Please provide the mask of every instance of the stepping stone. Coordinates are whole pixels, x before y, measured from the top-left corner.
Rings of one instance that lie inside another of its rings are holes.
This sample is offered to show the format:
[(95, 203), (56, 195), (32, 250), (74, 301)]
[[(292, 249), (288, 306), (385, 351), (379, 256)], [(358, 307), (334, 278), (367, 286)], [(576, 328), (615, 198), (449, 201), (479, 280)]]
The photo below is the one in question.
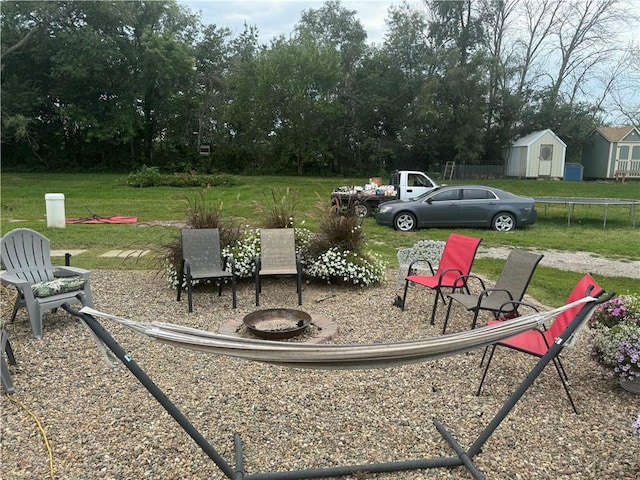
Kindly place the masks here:
[(151, 250), (110, 250), (99, 256), (101, 257), (124, 258), (130, 258), (132, 257), (139, 258), (149, 253)]

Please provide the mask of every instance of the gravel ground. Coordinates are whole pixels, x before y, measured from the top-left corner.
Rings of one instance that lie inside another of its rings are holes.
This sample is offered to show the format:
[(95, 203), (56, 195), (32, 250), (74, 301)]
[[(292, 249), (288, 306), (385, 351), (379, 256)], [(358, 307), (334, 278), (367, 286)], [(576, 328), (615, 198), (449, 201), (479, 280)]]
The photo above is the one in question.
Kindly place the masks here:
[[(310, 371), (265, 365), (165, 346), (104, 319), (100, 321), (228, 462), (234, 464), (233, 433), (240, 433), (244, 443), (245, 466), (248, 473), (447, 456), (454, 454), (432, 424), (438, 418), (466, 448), (473, 442), (535, 363), (535, 359), (505, 349), (497, 352), (481, 396), (474, 396), (482, 372), (479, 366), (482, 349), (435, 361), (394, 368), (362, 371)], [(38, 418), (46, 432), (57, 479), (217, 479), (224, 478), (216, 466), (121, 364), (115, 371), (105, 365), (86, 329), (64, 311), (45, 315), (43, 340), (32, 339), (24, 312), (8, 329), (18, 364), (10, 368), (17, 391), (12, 396), (2, 395), (1, 479), (50, 479), (49, 453), (31, 413)], [(584, 331), (575, 348), (562, 354), (579, 414), (572, 411), (555, 371), (548, 367), (485, 444), (474, 463), (490, 478), (529, 479), (635, 479), (640, 477), (640, 440), (630, 427), (640, 411), (640, 398), (620, 389), (589, 356), (588, 333)], [(434, 296), (423, 289), (411, 288), (406, 312), (391, 306), (396, 290), (396, 272), (390, 268), (385, 285), (367, 289), (305, 284), (303, 310), (335, 319), (341, 329), (334, 343), (384, 342), (438, 335), (444, 310), (434, 328), (425, 320)], [(237, 311), (232, 310), (229, 290), (219, 298), (214, 289), (201, 287), (195, 293), (193, 314), (187, 314), (186, 302), (175, 302), (175, 293), (153, 272), (94, 271), (91, 278), (96, 309), (133, 319), (164, 321), (215, 331), (223, 324), (255, 310), (252, 282), (239, 284)], [(259, 308), (295, 307), (295, 283), (289, 279), (267, 279)], [(471, 479), (464, 468), (354, 475), (351, 479)], [(451, 331), (467, 329), (471, 316), (456, 310)]]

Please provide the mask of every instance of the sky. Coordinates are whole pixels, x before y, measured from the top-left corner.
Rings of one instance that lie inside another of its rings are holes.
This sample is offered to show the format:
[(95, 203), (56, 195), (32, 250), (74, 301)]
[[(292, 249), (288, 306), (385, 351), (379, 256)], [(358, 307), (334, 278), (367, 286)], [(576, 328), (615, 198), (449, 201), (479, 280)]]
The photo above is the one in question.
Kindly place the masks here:
[[(295, 25), (300, 19), (302, 12), (309, 9), (320, 9), (325, 2), (320, 0), (178, 0), (178, 3), (185, 5), (194, 12), (201, 12), (202, 21), (206, 24), (214, 24), (218, 27), (228, 27), (234, 36), (238, 35), (244, 31), (244, 22), (248, 25), (255, 25), (258, 29), (260, 43), (268, 44), (271, 39), (282, 34), (288, 36), (293, 30)], [(357, 11), (356, 16), (360, 21), (367, 32), (367, 42), (379, 44), (383, 42), (385, 30), (385, 22), (389, 5), (400, 5), (402, 0), (342, 0), (341, 4), (345, 9)], [(408, 1), (410, 5), (420, 2)]]

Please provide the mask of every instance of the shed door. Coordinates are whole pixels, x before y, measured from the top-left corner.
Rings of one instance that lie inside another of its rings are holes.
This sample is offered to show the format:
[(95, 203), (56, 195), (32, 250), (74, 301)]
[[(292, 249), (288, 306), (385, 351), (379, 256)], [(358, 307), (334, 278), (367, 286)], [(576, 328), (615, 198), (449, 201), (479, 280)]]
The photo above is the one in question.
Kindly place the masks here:
[(553, 144), (542, 144), (540, 147), (539, 163), (539, 167), (538, 176), (551, 176), (552, 167), (553, 151)]

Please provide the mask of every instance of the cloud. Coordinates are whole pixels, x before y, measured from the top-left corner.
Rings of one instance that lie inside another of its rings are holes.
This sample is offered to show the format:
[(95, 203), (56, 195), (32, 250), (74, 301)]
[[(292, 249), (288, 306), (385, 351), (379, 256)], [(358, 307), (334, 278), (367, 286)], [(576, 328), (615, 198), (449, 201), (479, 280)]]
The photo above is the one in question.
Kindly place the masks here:
[[(268, 44), (271, 39), (280, 35), (289, 36), (305, 10), (321, 8), (326, 2), (319, 0), (180, 0), (179, 4), (185, 5), (194, 12), (200, 12), (203, 23), (229, 28), (234, 36), (241, 34), (244, 30), (244, 24), (256, 26), (258, 30), (260, 43)], [(356, 11), (356, 18), (360, 20), (367, 33), (369, 43), (382, 43), (386, 29), (385, 21), (388, 9), (391, 5), (400, 3), (399, 1), (385, 0), (353, 1), (345, 0), (340, 3), (344, 8)]]

